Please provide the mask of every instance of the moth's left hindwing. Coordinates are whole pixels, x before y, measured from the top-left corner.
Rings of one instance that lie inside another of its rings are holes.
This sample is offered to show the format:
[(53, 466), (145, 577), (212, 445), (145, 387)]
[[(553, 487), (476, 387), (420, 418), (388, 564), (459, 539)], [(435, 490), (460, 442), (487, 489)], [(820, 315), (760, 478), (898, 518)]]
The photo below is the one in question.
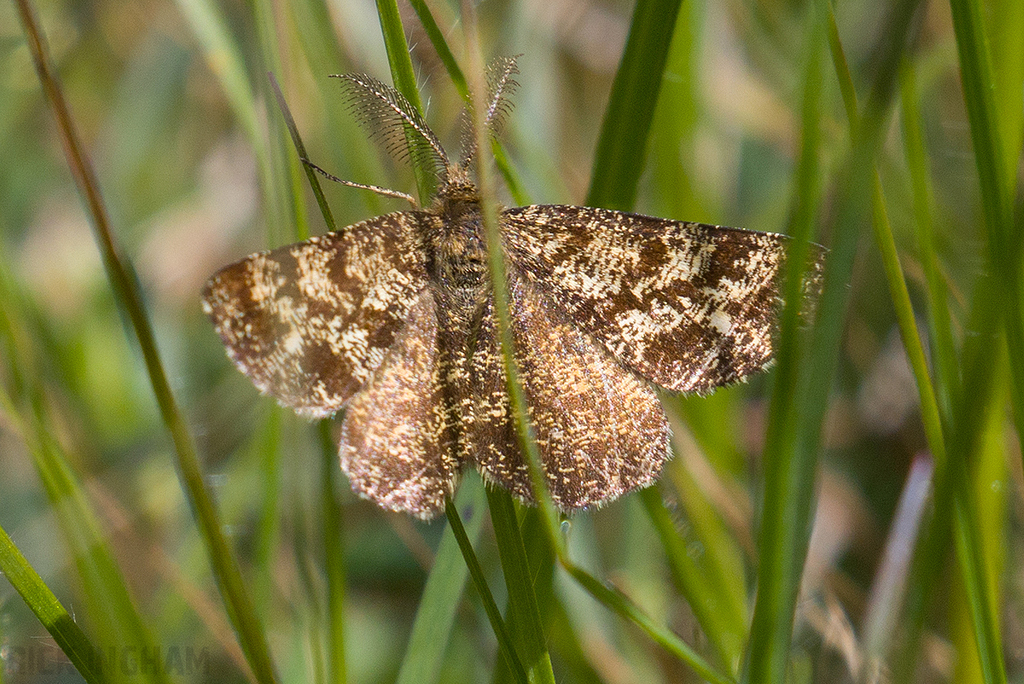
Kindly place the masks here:
[(396, 339), (409, 311), (427, 284), (422, 246), (416, 241), (417, 226), (424, 216), (418, 212), (397, 212), (347, 227), (341, 231), (245, 258), (217, 272), (206, 285), (202, 297), (203, 310), (210, 316), (233, 362), (260, 390), (307, 417), (325, 417), (339, 410), (371, 377)]

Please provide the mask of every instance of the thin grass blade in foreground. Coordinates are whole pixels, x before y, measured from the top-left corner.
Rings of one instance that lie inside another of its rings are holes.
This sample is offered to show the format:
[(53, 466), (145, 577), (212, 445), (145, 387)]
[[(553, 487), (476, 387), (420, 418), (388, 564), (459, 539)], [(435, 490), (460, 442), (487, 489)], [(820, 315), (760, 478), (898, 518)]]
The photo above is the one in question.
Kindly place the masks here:
[[(443, 657), (448, 647), (453, 624), (465, 587), (468, 571), (453, 530), (450, 526), (444, 532), (418, 605), (415, 618), (396, 684), (432, 684), (438, 681)], [(482, 529), (486, 505), (482, 486), (470, 487), (464, 481), (456, 495), (454, 505), (465, 522), (466, 535), (471, 544), (477, 541)]]
[(260, 682), (269, 683), (277, 680), (263, 631), (247, 594), (238, 565), (222, 532), (222, 527), (211, 497), (205, 486), (199, 461), (191, 435), (172, 393), (157, 350), (154, 336), (137, 283), (116, 246), (95, 176), (76, 131), (62, 92), (51, 70), (41, 34), (27, 0), (18, 0), (17, 5), (42, 87), (55, 114), (70, 167), (86, 205), (115, 298), (127, 313), (139, 344), (162, 416), (174, 443), (183, 485), (204, 537), (212, 565), (230, 617), (239, 634), (240, 642), (256, 677)]
[(499, 555), (508, 593), (507, 621), (531, 682), (553, 684), (555, 680), (543, 630), (534, 589), (533, 577), (528, 564), (526, 552), (513, 499), (503, 490), (492, 487), (487, 491), (492, 523), (498, 543)]
[(347, 671), (345, 651), (345, 569), (344, 562), (342, 505), (339, 492), (341, 486), (337, 450), (331, 435), (331, 420), (323, 419), (318, 425), (321, 449), (321, 486), (320, 499), (323, 515), (322, 523), (324, 570), (327, 587), (327, 651), (326, 655), (327, 681), (331, 684), (344, 684), (347, 680)]
[[(457, 509), (449, 498), (446, 502), (446, 512), (450, 528), (454, 534), (474, 582), (480, 595), (506, 664), (518, 681), (526, 681), (526, 672), (510, 638), (508, 631), (498, 611), (461, 520)], [(378, 12), (392, 70), (394, 85), (417, 111), (423, 112), (418, 90), (414, 79), (410, 55), (406, 44), (404, 31), (394, 0), (378, 0)], [(435, 181), (433, 174), (425, 165), (416, 164), (414, 154), (413, 161), (422, 201), (431, 196)], [(486, 197), (486, 191), (481, 187), (481, 194)], [(473, 26), (472, 20), (466, 19), (468, 25)], [(487, 166), (479, 163), (478, 168)], [(500, 537), (497, 543), (502, 544)]]
[[(946, 448), (938, 405), (928, 370), (923, 345), (918, 334), (908, 290), (903, 276), (887, 216), (880, 178), (876, 169), (873, 180), (874, 228), (876, 241), (886, 274), (904, 346), (917, 382), (922, 419), (929, 444), (941, 478), (947, 468)], [(976, 524), (958, 515), (956, 519), (960, 552), (958, 557), (968, 594), (975, 598), (968, 603), (977, 611), (982, 608), (982, 599), (987, 593), (985, 571), (979, 566), (985, 562), (971, 549), (982, 549), (977, 540), (979, 529)], [(843, 91), (852, 128), (856, 123), (856, 98), (834, 21), (834, 15), (830, 12), (830, 38), (838, 77)], [(980, 648), (985, 649), (987, 644), (1000, 643), (999, 634), (990, 629), (980, 631), (976, 636)], [(985, 618), (976, 612), (976, 622), (983, 622)], [(983, 657), (983, 669), (989, 669)]]
[(450, 527), (459, 546), (466, 564), (477, 588), (498, 643), (501, 654), (517, 682), (524, 684), (529, 681), (523, 663), (516, 652), (510, 636), (498, 609), (489, 590), (481, 567), (466, 533), (457, 510), (450, 499), (446, 499), (446, 513)]
[(586, 205), (628, 211), (633, 205), (640, 176), (643, 170), (646, 146), (677, 17), (682, 0), (638, 0), (630, 26), (630, 33), (615, 77), (595, 155), (591, 184), (586, 201)]
[[(795, 447), (797, 432), (797, 409), (794, 399), (801, 373), (800, 365), (804, 350), (799, 328), (799, 305), (804, 264), (811, 237), (820, 189), (818, 178), (820, 95), (822, 76), (821, 55), (825, 18), (819, 7), (810, 7), (808, 11), (800, 152), (790, 233), (794, 238), (793, 246), (797, 252), (787, 259), (783, 314), (780, 323), (779, 342), (763, 460), (765, 464), (764, 500), (759, 543), (760, 561), (758, 567), (757, 592), (743, 675), (743, 682), (782, 682), (788, 663), (797, 593), (809, 536), (816, 462), (815, 454), (809, 450), (801, 455)], [(834, 253), (829, 258), (828, 269), (836, 257)], [(852, 261), (852, 250), (845, 256)]]
[(0, 526), (0, 574), (4, 575), (47, 630), (84, 679), (91, 684), (101, 684), (106, 681), (99, 670), (94, 668), (95, 656), (98, 652), (65, 609), (17, 548), (4, 529)]
[[(409, 50), (396, 0), (376, 0), (376, 6), (391, 70), (394, 87), (403, 94), (411, 105), (422, 114), (422, 105)], [(436, 180), (432, 171), (424, 165), (414, 163), (413, 168), (416, 178), (420, 202), (424, 204), (433, 194)]]
[[(41, 356), (25, 333), (24, 298), (9, 273), (0, 248), (0, 357), (8, 363), (0, 365), (0, 376), (7, 378), (16, 396), (9, 396), (6, 389), (0, 386), (0, 417), (6, 413), (6, 421), (20, 436), (44, 490), (68, 552), (74, 563), (82, 589), (84, 607), (90, 616), (104, 616), (97, 622), (102, 628), (95, 633), (101, 652), (109, 646), (153, 650), (152, 631), (139, 612), (125, 576), (117, 562), (103, 525), (71, 462), (80, 462), (81, 458), (71, 459), (57, 436), (61, 432), (54, 420), (52, 395), (47, 393), (46, 375), (49, 367), (44, 368)], [(168, 682), (166, 672), (160, 670), (146, 673), (151, 681)]]

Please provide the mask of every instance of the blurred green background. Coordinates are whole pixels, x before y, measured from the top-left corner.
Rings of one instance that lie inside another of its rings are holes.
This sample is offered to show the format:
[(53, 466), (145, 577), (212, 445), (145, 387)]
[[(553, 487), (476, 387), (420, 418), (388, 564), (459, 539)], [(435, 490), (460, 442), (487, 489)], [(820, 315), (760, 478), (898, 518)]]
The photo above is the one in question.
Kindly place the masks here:
[[(312, 160), (343, 178), (415, 193), (412, 171), (376, 149), (349, 116), (332, 73), (358, 71), (391, 81), (376, 6), (367, 0), (270, 2), (46, 1), (35, 7), (74, 117), (95, 167), (116, 238), (140, 283), (170, 382), (196, 440), (208, 487), (217, 502), (282, 681), (325, 681), (326, 615), (325, 534), (343, 543), (346, 672), (351, 682), (389, 682), (396, 678), (444, 522), (419, 523), (354, 498), (340, 474), (341, 528), (334, 530), (322, 504), (323, 458), (316, 428), (276, 407), (232, 367), (199, 305), (199, 288), (216, 269), (247, 254), (325, 230), (268, 87), (267, 71), (275, 73)], [(111, 290), (12, 4), (0, 4), (0, 409), (0, 524), (95, 642), (125, 644), (107, 630), (107, 599), (88, 578), (89, 546), (75, 529), (76, 510), (92, 510), (97, 538), (105, 539), (172, 681), (248, 681), (251, 675), (222, 603), (129, 322)], [(791, 682), (870, 681), (876, 665), (886, 682), (904, 634), (900, 593), (879, 599), (886, 541), (914, 544), (916, 531), (897, 528), (896, 506), (916, 457), (925, 468), (928, 445), (881, 260), (865, 223), (849, 288), (850, 301), (818, 459), (816, 517), (788, 665)], [(795, 0), (685, 0), (679, 13), (646, 150), (635, 210), (645, 214), (786, 233), (795, 212), (812, 3)], [(899, 97), (885, 116), (876, 161), (897, 250), (922, 332), (932, 327), (918, 225), (927, 215), (955, 340), (968, 337), (970, 299), (988, 263), (981, 193), (949, 4), (922, 1), (904, 54), (916, 73), (902, 91), (913, 96), (925, 162), (908, 160), (906, 107)], [(530, 203), (584, 203), (604, 114), (634, 9), (625, 0), (490, 0), (478, 6), (483, 57), (519, 54), (520, 84), (503, 136), (504, 149)], [(699, 564), (712, 555), (719, 582), (697, 587), (745, 630), (754, 604), (765, 465), (762, 458), (773, 372), (705, 398), (669, 398), (678, 451), (659, 486), (688, 555)], [(1006, 349), (998, 343), (991, 396), (969, 468), (1009, 681), (1024, 678), (1021, 454), (1012, 419)], [(570, 520), (567, 541), (576, 562), (610, 581), (710, 660), (740, 654), (745, 638), (709, 640), (679, 588), (639, 495)], [(553, 575), (547, 638), (558, 681), (651, 682), (696, 681), (696, 675), (549, 565)], [(910, 655), (916, 682), (981, 681), (964, 591), (948, 538), (947, 562), (922, 611), (923, 638)], [(992, 91), (1008, 178), (1018, 177), (1024, 73), (1024, 10), (1018, 0), (992, 0), (980, 12), (995, 79)], [(828, 46), (821, 42), (814, 240), (829, 246), (850, 147), (849, 129)], [(0, 581), (0, 682), (79, 681), (70, 668), (50, 673), (41, 664), (62, 662), (57, 647), (10, 585)], [(411, 7), (399, 4), (428, 121), (452, 152), (458, 147), (457, 117), (463, 103)], [(490, 681), (498, 654), (476, 593), (470, 587), (460, 602), (444, 655), (440, 682)], [(880, 69), (881, 44), (892, 8), (886, 3), (856, 0), (835, 7), (839, 36), (861, 100)], [(324, 190), (339, 226), (405, 207), (400, 202), (328, 183)], [(57, 496), (42, 484), (38, 448), (63, 454), (75, 495)], [(466, 66), (458, 5), (436, 0), (429, 7), (458, 59)], [(487, 522), (475, 547), (501, 607), (505, 594), (495, 545)], [(868, 607), (881, 599), (892, 622), (881, 654), (869, 642)], [(192, 648), (210, 665), (208, 674), (171, 668), (173, 648)], [(925, 171), (923, 212), (912, 169)], [(896, 576), (913, 586), (912, 567), (895, 563)], [(463, 487), (482, 487), (471, 474)]]

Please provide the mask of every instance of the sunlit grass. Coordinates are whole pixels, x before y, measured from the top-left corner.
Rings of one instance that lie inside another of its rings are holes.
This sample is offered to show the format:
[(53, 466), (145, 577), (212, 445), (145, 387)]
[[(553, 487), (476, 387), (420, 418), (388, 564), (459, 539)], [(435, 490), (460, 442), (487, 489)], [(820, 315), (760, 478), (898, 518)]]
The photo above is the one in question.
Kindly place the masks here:
[[(657, 487), (565, 522), (514, 506), (503, 492), (485, 497), (479, 478), (468, 476), (451, 512), (464, 523), (463, 551), (447, 522), (416, 523), (355, 499), (337, 467), (329, 421), (318, 429), (274, 407), (232, 369), (198, 307), (198, 290), (208, 273), (239, 256), (325, 230), (290, 131), (312, 160), (343, 178), (430, 194), (426, 174), (385, 159), (353, 122), (327, 73), (362, 71), (392, 79), (455, 151), (457, 114), (478, 74), (458, 6), (440, 3), (336, 3), (237, 6), (182, 0), (143, 17), (99, 1), (88, 16), (54, 4), (40, 15), (75, 123), (98, 170), (77, 185), (94, 205), (84, 214), (59, 148), (59, 130), (19, 35), (10, 29), (0, 101), (0, 520), (2, 530), (0, 600), (1, 679), (45, 630), (81, 670), (95, 647), (159, 649), (164, 663), (143, 673), (156, 682), (180, 675), (171, 649), (192, 647), (220, 681), (552, 681), (727, 681), (869, 681), (880, 670), (897, 680), (1009, 681), (1019, 677), (1020, 597), (1008, 582), (1019, 561), (1020, 457), (1015, 433), (1023, 423), (1020, 217), (1013, 214), (1021, 143), (1024, 12), (1014, 0), (892, 3), (884, 22), (873, 5), (735, 3), (642, 1), (639, 5), (585, 6), (578, 16), (551, 2), (541, 20), (517, 3), (479, 5), (481, 59), (521, 53), (518, 101), (497, 154), (512, 195), (540, 202), (590, 203), (676, 218), (791, 233), (797, 255), (809, 239), (829, 247), (825, 289), (813, 321), (790, 308), (783, 319), (778, 365), (767, 375), (709, 397), (669, 398), (677, 453)], [(934, 502), (918, 527), (893, 517), (913, 457), (934, 459)], [(325, 186), (322, 197), (340, 226), (404, 206), (357, 190)], [(875, 583), (882, 542), (910, 548), (900, 582)], [(85, 225), (108, 224), (111, 241), (99, 259)], [(273, 71), (295, 123), (282, 116), (266, 72)], [(88, 681), (116, 680), (125, 673), (92, 670)]]

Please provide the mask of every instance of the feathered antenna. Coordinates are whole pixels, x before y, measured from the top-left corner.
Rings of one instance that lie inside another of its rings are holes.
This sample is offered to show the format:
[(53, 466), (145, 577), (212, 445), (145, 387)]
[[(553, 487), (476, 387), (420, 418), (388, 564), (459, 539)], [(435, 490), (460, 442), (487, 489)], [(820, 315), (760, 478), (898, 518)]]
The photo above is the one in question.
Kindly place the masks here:
[(439, 179), (446, 180), (450, 163), (447, 155), (436, 136), (423, 120), (420, 114), (403, 95), (394, 88), (374, 78), (360, 74), (331, 75), (341, 80), (350, 98), (350, 109), (357, 119), (367, 130), (371, 138), (379, 142), (388, 154), (399, 160), (410, 160), (417, 165), (429, 165), (433, 167)]
[[(510, 99), (519, 85), (514, 78), (519, 72), (516, 62), (518, 55), (513, 57), (498, 57), (489, 64), (486, 70), (486, 80), (488, 89), (484, 122), (492, 136), (498, 135), (513, 105)], [(470, 118), (465, 110), (460, 118), (462, 129), (463, 151), (461, 165), (466, 167), (476, 154), (475, 137), (472, 133)]]

